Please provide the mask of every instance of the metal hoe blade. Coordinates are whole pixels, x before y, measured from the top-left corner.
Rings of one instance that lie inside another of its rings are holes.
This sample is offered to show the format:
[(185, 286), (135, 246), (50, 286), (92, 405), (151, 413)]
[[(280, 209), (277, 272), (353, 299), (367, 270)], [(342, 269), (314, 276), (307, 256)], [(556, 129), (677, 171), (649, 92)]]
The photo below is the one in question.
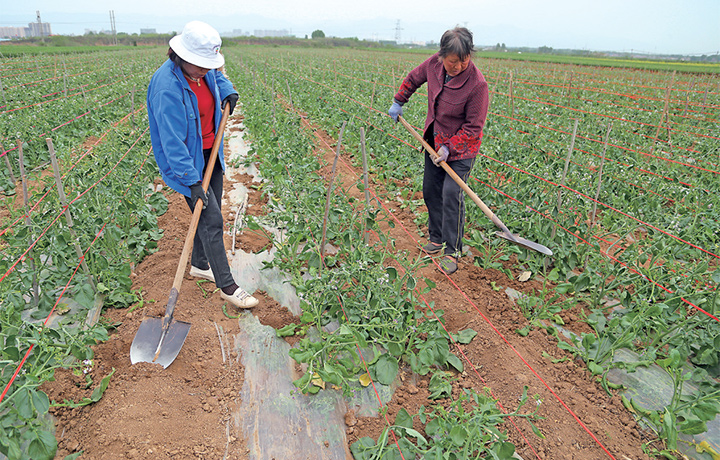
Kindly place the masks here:
[(499, 237), (507, 240), (511, 242), (520, 246), (526, 247), (528, 249), (533, 250), (551, 257), (553, 254), (552, 250), (540, 244), (526, 239), (513, 234), (508, 234), (499, 231), (494, 234)]

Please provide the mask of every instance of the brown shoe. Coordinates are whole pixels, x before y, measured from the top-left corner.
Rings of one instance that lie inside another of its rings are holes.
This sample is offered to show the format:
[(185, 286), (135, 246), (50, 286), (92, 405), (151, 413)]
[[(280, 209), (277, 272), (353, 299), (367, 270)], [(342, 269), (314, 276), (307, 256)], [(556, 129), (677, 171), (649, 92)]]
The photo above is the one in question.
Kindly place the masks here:
[(458, 267), (457, 260), (451, 256), (445, 256), (440, 262), (440, 270), (447, 275), (451, 275), (453, 273), (457, 271)]

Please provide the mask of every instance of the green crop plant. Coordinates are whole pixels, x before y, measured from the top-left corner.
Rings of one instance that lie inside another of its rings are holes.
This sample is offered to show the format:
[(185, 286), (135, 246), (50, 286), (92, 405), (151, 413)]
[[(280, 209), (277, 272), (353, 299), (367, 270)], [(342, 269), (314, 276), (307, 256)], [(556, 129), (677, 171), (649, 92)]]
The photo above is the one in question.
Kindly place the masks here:
[[(365, 436), (350, 446), (355, 459), (360, 460), (413, 458), (417, 456), (428, 459), (482, 459), (509, 460), (515, 457), (515, 446), (507, 440), (507, 435), (500, 430), (499, 425), (509, 418), (520, 418), (527, 421), (537, 436), (545, 438), (532, 421), (539, 419), (537, 412), (541, 403), (538, 397), (534, 397), (535, 408), (529, 413), (521, 413), (520, 409), (529, 402), (526, 386), (515, 411), (508, 413), (501, 411), (487, 389), (482, 393), (466, 389), (461, 392), (458, 397), (444, 405), (438, 404), (427, 407), (421, 406), (417, 414), (411, 416), (405, 409), (400, 409), (396, 415), (394, 424), (385, 428), (377, 441)], [(390, 439), (389, 434), (391, 429), (397, 440), (397, 444)]]

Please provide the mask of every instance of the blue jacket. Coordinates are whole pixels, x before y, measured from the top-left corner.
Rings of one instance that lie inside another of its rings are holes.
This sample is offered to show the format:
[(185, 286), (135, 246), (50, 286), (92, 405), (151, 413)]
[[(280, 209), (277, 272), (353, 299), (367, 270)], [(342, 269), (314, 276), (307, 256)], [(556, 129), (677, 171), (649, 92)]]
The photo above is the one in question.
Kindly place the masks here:
[[(205, 163), (202, 147), (202, 138), (197, 98), (189, 86), (180, 68), (168, 59), (154, 74), (150, 82), (147, 93), (147, 100), (150, 134), (154, 155), (163, 179), (168, 186), (190, 198), (190, 186), (202, 180), (202, 173)], [(218, 70), (210, 70), (204, 78), (215, 99), (215, 130), (218, 136), (223, 133), (217, 133), (222, 115), (221, 103), (224, 98), (236, 92), (231, 82)], [(218, 158), (224, 172), (225, 168), (222, 142), (218, 152)]]

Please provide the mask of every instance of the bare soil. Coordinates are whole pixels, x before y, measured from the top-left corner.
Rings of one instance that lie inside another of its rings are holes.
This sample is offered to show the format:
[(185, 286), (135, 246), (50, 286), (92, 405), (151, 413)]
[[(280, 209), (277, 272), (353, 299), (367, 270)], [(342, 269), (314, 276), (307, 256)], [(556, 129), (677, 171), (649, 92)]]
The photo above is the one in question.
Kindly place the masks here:
[[(229, 335), (239, 332), (239, 324), (222, 311), (223, 302), (212, 284), (185, 277), (175, 319), (192, 323), (188, 337), (176, 361), (166, 369), (150, 364), (130, 365), (129, 347), (145, 315), (163, 316), (191, 213), (178, 193), (170, 193), (170, 210), (158, 220), (164, 234), (155, 253), (145, 258), (133, 271), (134, 289), (142, 289), (143, 304), (130, 313), (129, 309), (106, 309), (102, 320), (114, 326), (110, 340), (95, 347), (95, 358), (90, 375), (95, 383), (88, 387), (84, 377), (58, 370), (55, 380), (42, 386), (54, 401), (89, 397), (95, 384), (114, 369), (115, 373), (103, 398), (93, 405), (74, 409), (54, 408), (59, 448), (56, 459), (82, 450), (82, 459), (248, 459), (248, 449), (231, 416), (241, 403), (239, 393), (244, 381), (243, 366), (235, 352), (221, 353), (222, 332)], [(461, 258), (459, 271), (447, 278), (431, 263), (418, 274), (432, 279), (438, 285), (426, 298), (444, 311), (447, 329), (453, 333), (470, 327), (479, 333), (470, 344), (452, 348), (465, 362), (466, 371), (456, 376), (453, 397), (464, 387), (481, 391), (488, 386), (507, 412), (515, 409), (525, 385), (542, 399), (537, 425), (546, 439), (536, 437), (524, 421), (504, 426), (522, 459), (585, 460), (613, 458), (627, 460), (647, 459), (640, 446), (648, 440), (622, 405), (618, 395), (608, 396), (582, 364), (558, 348), (556, 339), (542, 330), (534, 330), (525, 338), (514, 332), (528, 323), (519, 310), (503, 291), (506, 286), (525, 293), (540, 290), (541, 283), (534, 280), (521, 283), (496, 270), (484, 270), (472, 264), (472, 257)], [(428, 378), (411, 375), (409, 369), (402, 369), (403, 382), (386, 408), (391, 422), (400, 408), (416, 414), (421, 405), (429, 405)], [(385, 204), (403, 225), (385, 229), (396, 241), (396, 249), (417, 258), (419, 242), (409, 236), (418, 234), (413, 215), (392, 202)], [(261, 304), (251, 311), (264, 324), (278, 328), (298, 320), (264, 292), (255, 293)], [(364, 436), (377, 437), (386, 425), (385, 418), (357, 418), (350, 412), (346, 417), (349, 444)], [(316, 134), (316, 154), (323, 156), (327, 165), (323, 173), (327, 179), (334, 156), (334, 139), (306, 122), (306, 127)], [(269, 248), (269, 240), (247, 231), (237, 240), (236, 248), (256, 252)], [(361, 198), (354, 184), (360, 172), (341, 163), (338, 186)], [(581, 331), (588, 327), (578, 320), (580, 305), (561, 314), (569, 330)], [(250, 187), (249, 214), (263, 214), (265, 202), (257, 190)], [(250, 185), (250, 176), (236, 175), (225, 180), (227, 190), (235, 180)], [(227, 206), (224, 210), (226, 222), (231, 222)], [(379, 194), (384, 184), (373, 184)], [(231, 237), (226, 236), (226, 248), (230, 249)]]

